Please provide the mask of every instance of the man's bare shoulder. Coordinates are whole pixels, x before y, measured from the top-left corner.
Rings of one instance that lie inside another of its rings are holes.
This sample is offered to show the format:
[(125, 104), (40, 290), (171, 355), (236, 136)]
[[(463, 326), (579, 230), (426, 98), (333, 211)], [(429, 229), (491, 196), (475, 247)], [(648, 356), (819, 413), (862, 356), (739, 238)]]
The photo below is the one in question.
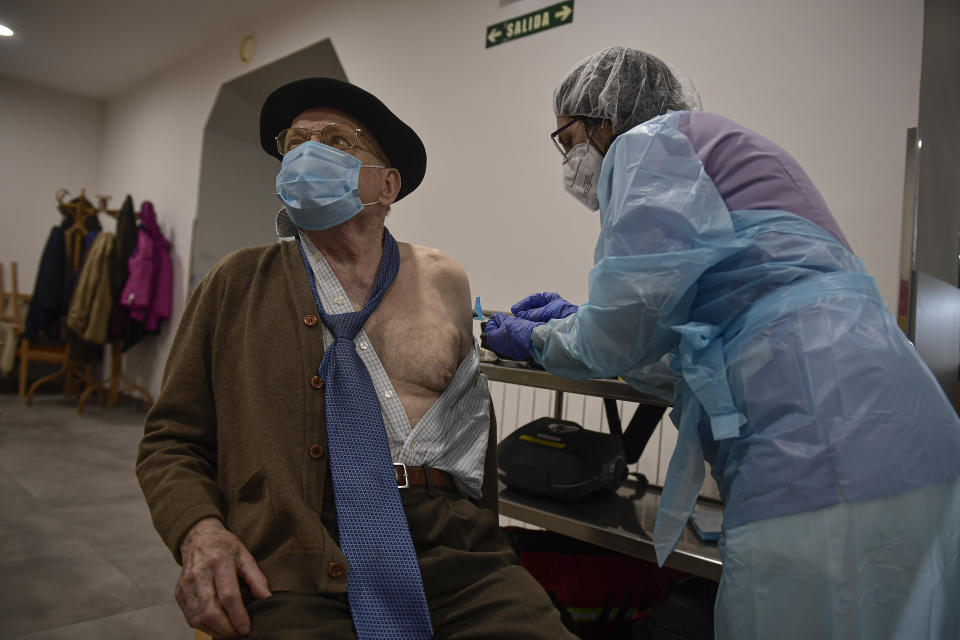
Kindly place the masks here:
[(398, 243), (402, 258), (406, 256), (419, 273), (426, 277), (429, 283), (447, 290), (452, 294), (469, 295), (469, 284), (466, 272), (462, 266), (454, 259), (439, 249), (411, 243)]
[(472, 320), (470, 286), (465, 269), (455, 260), (441, 250), (420, 245), (404, 243), (400, 247), (402, 260), (405, 255), (412, 267), (409, 272), (416, 273), (417, 287), (428, 292), (428, 297), (437, 300), (433, 313), (445, 312), (455, 326), (460, 336), (457, 352), (461, 361), (472, 343)]

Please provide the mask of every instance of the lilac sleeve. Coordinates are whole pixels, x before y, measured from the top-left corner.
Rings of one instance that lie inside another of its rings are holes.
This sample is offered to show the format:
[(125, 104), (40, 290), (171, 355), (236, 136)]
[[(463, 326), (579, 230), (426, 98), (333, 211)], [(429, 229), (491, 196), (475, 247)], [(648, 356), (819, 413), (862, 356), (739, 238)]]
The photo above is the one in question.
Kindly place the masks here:
[(771, 209), (788, 211), (811, 221), (827, 230), (849, 249), (849, 244), (818, 190), (797, 162), (782, 148), (760, 135), (720, 115), (702, 112), (683, 113), (677, 127), (690, 141), (707, 174), (711, 178), (729, 210), (752, 210)]

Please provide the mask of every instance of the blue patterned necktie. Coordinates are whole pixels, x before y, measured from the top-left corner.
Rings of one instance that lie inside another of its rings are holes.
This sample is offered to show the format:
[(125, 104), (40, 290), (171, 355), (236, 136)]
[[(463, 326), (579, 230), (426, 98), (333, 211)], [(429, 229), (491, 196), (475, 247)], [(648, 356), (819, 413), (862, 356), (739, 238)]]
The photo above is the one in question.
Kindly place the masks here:
[(384, 228), (383, 253), (370, 297), (362, 311), (326, 315), (319, 298), (313, 272), (298, 234), (298, 244), (319, 315), (335, 337), (317, 370), (325, 385), (326, 422), (329, 456), (339, 528), (340, 545), (349, 561), (347, 594), (358, 639), (429, 639), (433, 633), (418, 562), (400, 497), (380, 407), (370, 375), (356, 351), (354, 340), (397, 275), (399, 263), (397, 243)]

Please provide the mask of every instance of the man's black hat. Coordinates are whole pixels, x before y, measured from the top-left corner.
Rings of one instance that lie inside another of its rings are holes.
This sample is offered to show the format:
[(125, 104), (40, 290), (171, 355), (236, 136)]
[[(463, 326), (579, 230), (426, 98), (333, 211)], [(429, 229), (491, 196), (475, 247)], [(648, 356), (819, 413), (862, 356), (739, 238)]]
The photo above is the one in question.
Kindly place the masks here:
[(334, 78), (318, 77), (298, 80), (282, 86), (271, 93), (262, 106), (260, 118), (260, 139), (262, 148), (273, 157), (283, 159), (276, 146), (275, 138), (280, 131), (291, 126), (293, 119), (308, 108), (327, 107), (343, 111), (362, 123), (363, 127), (372, 135), (386, 154), (391, 166), (397, 169), (401, 177), (401, 188), (397, 197), (398, 201), (417, 188), (423, 179), (426, 165), (426, 153), (422, 142), (416, 133), (395, 115), (375, 96), (354, 85)]

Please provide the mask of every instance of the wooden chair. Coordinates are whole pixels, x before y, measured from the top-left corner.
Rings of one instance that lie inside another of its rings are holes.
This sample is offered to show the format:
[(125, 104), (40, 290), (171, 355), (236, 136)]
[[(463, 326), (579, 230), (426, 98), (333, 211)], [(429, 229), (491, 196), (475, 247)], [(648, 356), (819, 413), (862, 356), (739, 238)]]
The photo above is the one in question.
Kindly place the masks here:
[[(10, 263), (11, 279), (11, 290), (6, 290), (6, 278), (4, 272), (4, 265), (0, 263), (0, 320), (12, 330), (4, 333), (18, 343), (25, 328), (26, 313), (32, 296), (20, 293), (18, 285), (18, 266), (16, 261)], [(2, 346), (2, 338), (0, 338), (0, 346)]]
[(20, 294), (18, 286), (18, 264), (15, 260), (10, 263), (11, 277), (11, 289), (8, 293), (5, 287), (4, 265), (0, 262), (0, 320), (7, 321), (22, 328), (25, 321), (26, 311), (31, 298), (30, 294)]
[[(32, 345), (28, 339), (22, 337), (17, 353), (20, 365), (18, 393), (19, 397), (27, 397), (28, 370), (30, 361), (58, 364), (65, 364), (67, 357), (67, 349), (65, 345), (46, 346), (38, 345)], [(13, 261), (11, 265), (12, 277), (12, 284), (14, 296), (20, 295), (20, 303), (15, 305), (14, 314), (22, 313), (24, 319), (26, 314), (25, 308), (29, 303), (31, 296), (24, 294), (19, 294), (17, 280), (17, 263)], [(65, 392), (69, 392), (71, 381), (68, 380)], [(2, 265), (0, 265), (0, 281), (2, 281)], [(20, 333), (22, 334), (24, 328), (21, 324)]]
[(31, 361), (45, 362), (57, 364), (63, 364), (66, 360), (67, 351), (65, 346), (33, 346), (27, 338), (19, 338), (23, 333), (27, 309), (31, 300), (31, 295), (19, 293), (18, 274), (18, 266), (16, 261), (10, 263), (11, 277), (11, 290), (8, 294), (5, 288), (4, 266), (0, 263), (0, 320), (13, 323), (15, 327), (14, 331), (20, 341), (16, 354), (19, 359), (19, 378), (18, 395), (22, 397), (27, 397), (28, 368)]
[[(40, 386), (48, 381), (52, 381), (63, 373), (67, 374), (64, 386), (64, 395), (71, 395), (74, 386), (70, 370), (65, 368), (68, 360), (68, 349), (66, 345), (42, 346), (31, 344), (28, 339), (22, 339), (18, 353), (20, 360), (19, 395), (25, 398), (27, 405), (31, 403), (33, 395)], [(30, 361), (61, 364), (61, 369), (57, 372), (38, 380), (27, 389), (28, 369)]]

